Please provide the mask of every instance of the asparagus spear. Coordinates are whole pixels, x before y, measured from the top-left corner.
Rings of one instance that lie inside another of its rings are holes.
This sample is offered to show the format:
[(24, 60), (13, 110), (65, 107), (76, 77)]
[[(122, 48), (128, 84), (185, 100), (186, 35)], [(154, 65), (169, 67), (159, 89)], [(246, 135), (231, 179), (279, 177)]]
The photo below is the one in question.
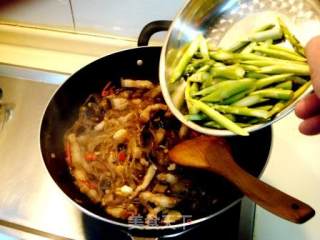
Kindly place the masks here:
[(275, 88), (279, 88), (288, 90), (292, 90), (293, 85), (292, 82), (293, 81), (285, 81), (287, 82), (283, 82), (276, 85)]
[(268, 111), (263, 110), (239, 106), (220, 105), (214, 105), (213, 108), (218, 111), (224, 113), (231, 113), (233, 114), (246, 116), (262, 118), (267, 119), (269, 115), (268, 116)]
[(202, 101), (209, 102), (218, 102), (230, 97), (240, 92), (250, 89), (254, 86), (255, 80), (251, 79), (241, 79), (243, 80), (238, 80), (232, 81), (232, 80), (219, 83), (215, 85), (217, 87), (210, 94), (201, 98)]
[(280, 51), (275, 49), (271, 49), (267, 47), (261, 46), (257, 46), (253, 48), (254, 50), (265, 54), (268, 56), (274, 57), (277, 58), (289, 60), (300, 61), (305, 62), (306, 60), (306, 58), (299, 56), (298, 55), (283, 51)]
[(201, 35), (198, 35), (191, 43), (182, 56), (173, 72), (171, 77), (170, 82), (173, 83), (180, 78), (185, 69), (185, 68), (191, 59), (198, 49), (199, 48), (199, 44), (201, 40)]
[(258, 80), (257, 80), (255, 85), (256, 89), (260, 89), (273, 84), (276, 83), (282, 82), (287, 80), (290, 77), (294, 75), (292, 74), (279, 74), (281, 75), (276, 75), (268, 77)]
[(257, 95), (261, 97), (285, 100), (288, 100), (292, 98), (293, 96), (293, 91), (291, 90), (285, 90), (277, 88), (270, 88), (266, 89), (260, 90), (250, 93), (250, 95)]
[(299, 68), (300, 66), (304, 66), (304, 67), (308, 66), (308, 64), (301, 62), (285, 60), (275, 59), (270, 59), (266, 60), (251, 60), (241, 61), (241, 64), (245, 64), (254, 66), (259, 67), (263, 67), (273, 65), (285, 65), (296, 66)]
[(205, 59), (209, 59), (209, 52), (207, 43), (202, 34), (200, 34), (199, 36), (200, 40), (199, 38), (199, 44), (200, 52), (203, 58)]
[(193, 83), (192, 87), (190, 81), (187, 81), (185, 91), (185, 98), (187, 106), (188, 109), (190, 114), (196, 114), (198, 113), (198, 109), (193, 105), (192, 98), (191, 96), (192, 92), (196, 92), (197, 90), (197, 83)]
[(301, 55), (301, 56), (305, 56), (304, 48), (302, 46), (299, 41), (289, 30), (283, 21), (279, 18), (278, 17), (278, 21), (282, 31), (283, 32), (285, 37), (290, 43), (297, 53)]
[(215, 110), (211, 108), (206, 104), (200, 101), (196, 100), (191, 100), (195, 103), (192, 103), (202, 112), (208, 116), (222, 126), (231, 131), (239, 135), (246, 136), (248, 136), (249, 135), (247, 131), (244, 129), (243, 129), (233, 122), (226, 117), (221, 114)]
[(266, 99), (258, 95), (252, 95), (245, 97), (238, 101), (232, 104), (232, 106), (236, 106), (247, 107), (253, 106), (253, 105), (267, 101), (269, 100), (267, 99)]
[(209, 73), (204, 71), (199, 71), (195, 73), (188, 78), (187, 81), (193, 82), (197, 82), (199, 83), (207, 81), (211, 79), (211, 77)]
[[(259, 61), (265, 61), (265, 64), (269, 64), (267, 65), (274, 64), (297, 64), (308, 65), (305, 63), (300, 61), (296, 61), (281, 59), (271, 57), (261, 56), (251, 53), (241, 53), (237, 54), (233, 54), (234, 59), (239, 59), (241, 62), (242, 63), (254, 65), (253, 62), (247, 62), (251, 60), (254, 61), (258, 60)], [(228, 59), (229, 61), (232, 59)]]
[(222, 105), (229, 105), (234, 103), (238, 101), (243, 98), (252, 91), (253, 87), (252, 89), (249, 89), (238, 93), (226, 99), (221, 102)]
[(260, 79), (268, 77), (269, 75), (259, 73), (255, 72), (247, 72), (246, 75), (246, 77), (256, 79)]
[(252, 41), (256, 41), (259, 42), (264, 41), (269, 39), (276, 40), (281, 39), (283, 35), (283, 33), (279, 25), (272, 25), (274, 26), (270, 29), (264, 31), (260, 31), (252, 34), (253, 35), (249, 35), (248, 40)]
[(293, 73), (300, 76), (309, 76), (310, 74), (310, 69), (308, 65), (274, 65), (270, 66), (262, 67), (259, 72), (261, 73), (272, 74), (291, 73)]
[(211, 69), (212, 77), (222, 77), (228, 79), (239, 79), (243, 77), (245, 73), (245, 71), (241, 66), (237, 65), (233, 65), (229, 66), (215, 67)]
[(246, 71), (252, 72), (256, 72), (260, 71), (260, 68), (256, 66), (252, 65), (241, 64), (240, 66)]
[(262, 105), (264, 106), (255, 107), (256, 109), (260, 109), (268, 111), (272, 109), (273, 107), (273, 105)]
[(253, 52), (253, 49), (256, 45), (257, 47), (257, 42), (256, 42), (252, 41), (254, 42), (249, 43), (246, 47), (242, 49), (241, 53), (249, 53)]
[(198, 121), (209, 120), (208, 116), (202, 113), (197, 113), (199, 114), (189, 114), (184, 116), (187, 120), (192, 121)]
[(181, 108), (185, 101), (184, 97), (185, 95), (185, 91), (186, 83), (187, 82), (183, 81), (177, 86), (172, 94), (172, 101), (176, 108), (179, 109)]
[[(225, 129), (224, 127), (219, 124), (215, 121), (210, 121), (205, 123), (204, 122), (204, 126), (211, 128), (221, 129)], [(246, 127), (250, 126), (250, 124), (242, 123), (235, 123), (239, 126), (242, 127)]]
[(267, 46), (271, 49), (285, 52), (299, 57), (303, 57), (304, 59), (304, 56), (302, 56), (294, 51), (295, 50), (288, 49), (290, 48), (283, 47), (277, 44), (278, 45), (272, 44), (271, 45)]

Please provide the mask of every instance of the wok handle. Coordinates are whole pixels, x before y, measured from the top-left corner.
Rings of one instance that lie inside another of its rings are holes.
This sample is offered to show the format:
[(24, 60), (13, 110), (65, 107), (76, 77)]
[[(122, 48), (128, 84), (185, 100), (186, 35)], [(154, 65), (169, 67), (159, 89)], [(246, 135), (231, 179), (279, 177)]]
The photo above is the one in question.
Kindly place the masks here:
[(140, 34), (138, 40), (138, 46), (147, 46), (152, 35), (155, 33), (162, 31), (167, 31), (169, 28), (172, 22), (173, 21), (165, 20), (158, 20), (160, 21), (155, 21), (151, 22), (146, 25), (145, 25)]
[(230, 181), (236, 185), (245, 195), (257, 204), (276, 215), (284, 219), (288, 220), (292, 222), (301, 224), (307, 221), (315, 215), (314, 209), (305, 203), (273, 187), (254, 177), (246, 172), (233, 162), (227, 165), (229, 171), (222, 174), (224, 176)]

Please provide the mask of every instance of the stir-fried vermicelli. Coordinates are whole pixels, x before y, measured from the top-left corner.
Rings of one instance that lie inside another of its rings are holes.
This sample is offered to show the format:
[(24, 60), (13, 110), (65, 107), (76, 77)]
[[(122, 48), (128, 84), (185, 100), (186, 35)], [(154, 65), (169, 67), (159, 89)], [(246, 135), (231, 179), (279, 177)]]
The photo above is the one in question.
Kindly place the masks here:
[(147, 222), (161, 214), (165, 216), (164, 223), (176, 222), (182, 218), (182, 214), (177, 207), (183, 201), (191, 187), (192, 182), (178, 171), (176, 166), (168, 159), (168, 150), (183, 139), (190, 137), (193, 133), (175, 119), (163, 101), (160, 86), (149, 81), (123, 79), (121, 83), (121, 88), (117, 88), (108, 83), (101, 94), (91, 94), (85, 103), (81, 106), (78, 119), (67, 132), (64, 139), (67, 160), (76, 185), (93, 201), (100, 204), (108, 214), (116, 218), (127, 220), (130, 216), (143, 215)]

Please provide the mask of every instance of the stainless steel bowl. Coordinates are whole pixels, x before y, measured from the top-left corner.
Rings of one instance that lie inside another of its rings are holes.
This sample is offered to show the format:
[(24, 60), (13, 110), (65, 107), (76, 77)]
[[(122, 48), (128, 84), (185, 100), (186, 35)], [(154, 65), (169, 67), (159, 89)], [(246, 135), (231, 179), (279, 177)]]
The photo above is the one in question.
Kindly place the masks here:
[[(203, 127), (191, 121), (187, 121), (178, 108), (173, 104), (172, 97), (172, 93), (178, 84), (169, 84), (167, 80), (174, 70), (175, 64), (180, 57), (186, 47), (200, 32), (213, 43), (225, 45), (232, 40), (234, 35), (230, 34), (230, 29), (235, 26), (242, 31), (243, 26), (253, 25), (255, 22), (262, 21), (270, 15), (267, 14), (276, 14), (288, 21), (291, 26), (294, 26), (295, 34), (304, 45), (314, 36), (320, 34), (320, 1), (316, 0), (224, 0), (209, 0), (205, 1), (201, 0), (192, 0), (187, 3), (174, 20), (171, 26), (161, 53), (160, 66), (159, 71), (160, 83), (165, 101), (174, 115), (182, 122), (189, 127), (199, 132), (210, 135), (219, 136), (230, 136), (235, 134), (228, 130), (217, 130)], [(246, 128), (247, 132), (252, 132), (267, 126), (281, 119), (293, 110), (296, 103), (313, 90), (311, 86), (306, 92), (290, 105), (275, 116), (273, 120), (263, 124), (256, 125)], [(239, 25), (239, 23), (246, 21), (245, 24)]]

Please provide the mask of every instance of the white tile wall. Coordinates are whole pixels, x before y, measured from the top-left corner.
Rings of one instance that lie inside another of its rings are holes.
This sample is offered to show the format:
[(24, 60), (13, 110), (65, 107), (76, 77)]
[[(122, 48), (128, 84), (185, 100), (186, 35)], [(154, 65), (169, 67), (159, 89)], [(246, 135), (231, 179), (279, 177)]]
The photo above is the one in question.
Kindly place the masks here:
[(71, 0), (76, 26), (76, 31), (92, 31), (125, 37), (136, 38), (143, 27), (149, 22), (156, 20), (169, 20), (173, 18), (184, 4), (185, 0), (105, 0)]
[[(41, 27), (46, 27), (73, 30), (80, 32), (98, 33), (129, 38), (137, 38), (142, 28), (148, 23), (155, 20), (171, 20), (183, 6), (186, 0), (90, 0), (0, 0), (0, 23), (10, 23), (22, 25), (35, 25)], [(157, 38), (163, 38), (163, 34), (157, 34)]]
[(72, 11), (71, 13), (70, 2), (67, 0), (0, 0), (0, 23), (6, 22), (22, 24), (23, 25), (34, 25), (55, 28), (73, 30)]

